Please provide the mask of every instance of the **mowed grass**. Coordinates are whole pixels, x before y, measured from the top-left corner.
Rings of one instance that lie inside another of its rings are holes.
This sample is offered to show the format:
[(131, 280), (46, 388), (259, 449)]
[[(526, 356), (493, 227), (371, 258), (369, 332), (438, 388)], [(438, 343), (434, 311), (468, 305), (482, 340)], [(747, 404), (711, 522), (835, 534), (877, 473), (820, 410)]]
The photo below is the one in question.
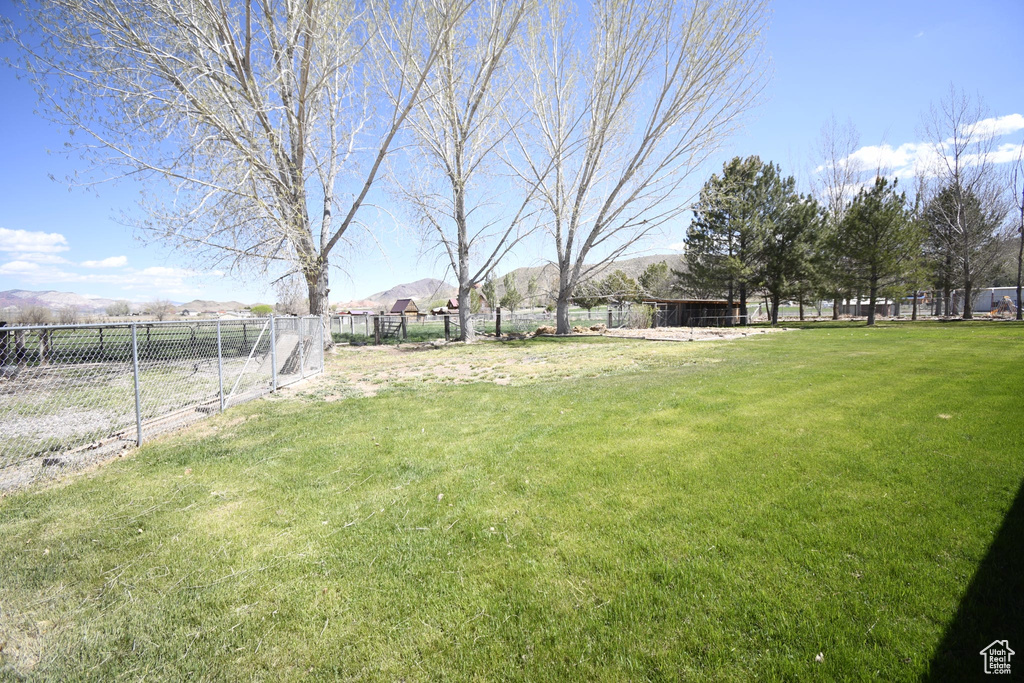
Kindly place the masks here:
[[(1013, 632), (958, 634), (958, 627), (986, 621), (970, 584), (981, 566), (991, 593), (1020, 586), (1019, 565), (984, 559), (1001, 544), (1024, 476), (1024, 327), (1014, 324), (902, 325), (827, 327), (715, 343), (537, 340), (463, 349), (470, 356), (559, 357), (571, 375), (505, 386), (489, 383), (400, 385), (370, 397), (323, 402), (309, 396), (253, 402), (67, 484), (0, 499), (0, 678), (52, 679), (329, 680), (582, 680), (916, 679), (937, 671), (931, 660), (943, 649), (954, 672), (981, 673), (980, 648)], [(590, 352), (605, 359), (623, 355), (622, 368), (586, 378)], [(1007, 594), (1004, 609), (1019, 609), (1019, 597)], [(436, 352), (449, 360), (459, 347)]]

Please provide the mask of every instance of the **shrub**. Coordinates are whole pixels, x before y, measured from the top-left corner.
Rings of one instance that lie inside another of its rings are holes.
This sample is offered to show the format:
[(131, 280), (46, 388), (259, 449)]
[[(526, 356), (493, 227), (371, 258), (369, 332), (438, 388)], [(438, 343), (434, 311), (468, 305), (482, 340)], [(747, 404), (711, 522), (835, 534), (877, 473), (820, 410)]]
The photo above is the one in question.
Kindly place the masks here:
[(641, 329), (651, 328), (653, 322), (654, 308), (648, 305), (632, 305), (629, 310), (627, 320), (627, 324), (628, 328)]

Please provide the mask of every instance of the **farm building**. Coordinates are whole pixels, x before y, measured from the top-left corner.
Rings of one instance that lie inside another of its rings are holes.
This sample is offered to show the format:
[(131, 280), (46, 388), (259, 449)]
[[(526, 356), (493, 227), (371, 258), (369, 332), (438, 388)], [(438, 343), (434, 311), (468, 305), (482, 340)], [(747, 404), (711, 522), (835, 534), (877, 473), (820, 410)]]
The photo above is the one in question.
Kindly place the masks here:
[(420, 314), (418, 308), (413, 300), (407, 298), (405, 299), (398, 299), (392, 307), (390, 311), (390, 315), (404, 315), (415, 316)]
[(738, 302), (734, 302), (731, 306), (727, 300), (679, 299), (647, 298), (642, 303), (656, 309), (654, 322), (655, 326), (726, 326), (741, 323), (742, 311)]

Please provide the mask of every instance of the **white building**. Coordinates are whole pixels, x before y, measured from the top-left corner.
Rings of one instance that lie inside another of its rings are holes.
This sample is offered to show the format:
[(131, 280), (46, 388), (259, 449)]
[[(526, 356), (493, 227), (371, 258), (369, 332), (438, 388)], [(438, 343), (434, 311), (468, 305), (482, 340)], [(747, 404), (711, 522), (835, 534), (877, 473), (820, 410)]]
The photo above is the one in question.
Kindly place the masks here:
[(973, 312), (978, 314), (985, 313), (996, 310), (1004, 296), (1008, 296), (1015, 306), (1019, 306), (1015, 287), (1001, 287), (999, 288), (989, 288), (978, 290), (973, 303)]

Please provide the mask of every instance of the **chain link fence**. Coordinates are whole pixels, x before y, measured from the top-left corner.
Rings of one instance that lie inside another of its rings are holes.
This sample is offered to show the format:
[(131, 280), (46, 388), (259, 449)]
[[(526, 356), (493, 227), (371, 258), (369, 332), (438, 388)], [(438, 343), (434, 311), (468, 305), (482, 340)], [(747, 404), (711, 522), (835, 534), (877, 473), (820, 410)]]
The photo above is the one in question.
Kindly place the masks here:
[(0, 327), (0, 472), (12, 467), (62, 465), (79, 453), (114, 444), (141, 443), (152, 436), (263, 395), (323, 370), (323, 325), (320, 317), (276, 317), (237, 320), (179, 321), (93, 325)]

